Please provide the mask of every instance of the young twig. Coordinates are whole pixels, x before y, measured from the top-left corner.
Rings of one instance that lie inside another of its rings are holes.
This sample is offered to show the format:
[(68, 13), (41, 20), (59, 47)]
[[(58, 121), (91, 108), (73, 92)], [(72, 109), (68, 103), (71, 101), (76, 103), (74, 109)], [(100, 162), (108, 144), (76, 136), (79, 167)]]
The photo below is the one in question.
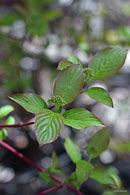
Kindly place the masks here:
[[(0, 130), (3, 128), (18, 128), (27, 126), (35, 124), (33, 123), (35, 122), (30, 120), (32, 119), (29, 120), (25, 122), (20, 122), (15, 124), (9, 125), (4, 124), (0, 124)], [(49, 108), (50, 110), (54, 108), (54, 105), (50, 105)]]
[(3, 128), (17, 128), (27, 126), (34, 124), (34, 122), (26, 121), (28, 122), (22, 123), (24, 122), (17, 123), (12, 125), (0, 124), (0, 130)]
[(0, 141), (0, 145), (2, 146), (16, 155), (16, 156), (24, 161), (32, 167), (36, 169), (37, 171), (41, 172), (45, 171), (45, 169), (40, 167), (40, 166), (37, 165), (31, 160), (27, 157), (21, 153), (19, 152), (11, 146), (4, 142), (5, 141)]
[(59, 184), (59, 185), (53, 187), (43, 191), (38, 194), (39, 195), (46, 195), (46, 194), (54, 192), (58, 190), (63, 187), (63, 184)]
[[(14, 154), (19, 158), (24, 161), (32, 167), (34, 168), (39, 172), (43, 172), (48, 171), (44, 168), (39, 166), (34, 162), (27, 157), (21, 153), (19, 152), (11, 146), (4, 142), (5, 141), (0, 141), (0, 145), (2, 146)], [(55, 176), (51, 174), (49, 175), (50, 179), (59, 184), (59, 185), (49, 189), (42, 192), (40, 193), (44, 194), (48, 194), (47, 193), (55, 191), (59, 189), (64, 186), (70, 191), (75, 192), (75, 194), (80, 195), (82, 195), (82, 193), (74, 188), (72, 188), (74, 187), (70, 185), (63, 182), (58, 178)]]

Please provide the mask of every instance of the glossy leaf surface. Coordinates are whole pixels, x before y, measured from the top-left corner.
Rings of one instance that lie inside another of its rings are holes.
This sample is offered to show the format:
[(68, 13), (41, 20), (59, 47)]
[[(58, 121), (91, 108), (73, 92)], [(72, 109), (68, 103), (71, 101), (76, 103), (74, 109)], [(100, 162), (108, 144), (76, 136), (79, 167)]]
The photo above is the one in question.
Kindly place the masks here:
[(6, 116), (14, 110), (14, 108), (10, 105), (6, 105), (0, 108), (0, 119)]
[(53, 92), (55, 97), (59, 97), (63, 100), (64, 104), (64, 105), (69, 103), (73, 101), (77, 96), (80, 92), (80, 91), (84, 85), (84, 73), (83, 68), (79, 65), (74, 65), (72, 66), (67, 68), (60, 72), (56, 79), (54, 86), (54, 90)]
[(82, 65), (82, 63), (79, 58), (74, 55), (70, 55), (68, 58), (68, 61), (72, 62), (74, 64), (78, 64)]
[[(3, 140), (7, 138), (8, 134), (8, 130), (5, 128), (1, 129), (0, 130), (0, 140)], [(14, 117), (10, 116), (9, 116), (4, 123), (6, 125), (10, 125), (15, 124), (15, 120)]]
[(59, 114), (47, 109), (43, 109), (43, 111), (36, 114), (35, 123), (36, 135), (39, 143), (42, 144), (46, 144), (52, 142), (58, 138), (56, 137), (58, 137), (61, 130), (64, 124), (64, 123), (62, 115)]
[(90, 178), (91, 178), (102, 184), (107, 185), (112, 185), (114, 187), (119, 187), (121, 183), (116, 169), (114, 168), (108, 168), (110, 169), (102, 168), (104, 169), (99, 168), (97, 169), (95, 169), (91, 174)]
[(85, 91), (85, 93), (93, 99), (97, 100), (97, 101), (107, 105), (111, 107), (113, 107), (113, 103), (112, 99), (106, 90), (102, 88), (98, 87), (94, 87), (92, 88), (91, 88)]
[(25, 94), (17, 95), (9, 98), (20, 105), (26, 110), (29, 112), (34, 113), (38, 113), (36, 112), (42, 111), (43, 108), (47, 108), (47, 104), (46, 103), (42, 98), (42, 97), (39, 96), (34, 94), (28, 93), (30, 94)]
[(81, 155), (80, 150), (76, 144), (69, 138), (66, 138), (64, 144), (64, 146), (69, 156), (73, 162), (74, 163), (79, 162), (77, 161), (81, 160)]
[(104, 49), (95, 55), (91, 62), (90, 66), (88, 66), (92, 69), (93, 73), (93, 77), (90, 79), (95, 80), (103, 80), (108, 78), (116, 74), (123, 65), (125, 61), (127, 54), (127, 50), (123, 48), (119, 47), (111, 47)]
[(104, 128), (100, 130), (93, 135), (90, 139), (86, 148), (90, 160), (97, 157), (108, 147), (110, 139), (110, 135), (108, 129), (106, 128)]
[(92, 126), (102, 126), (103, 124), (100, 119), (99, 119), (93, 114), (87, 110), (83, 108), (73, 108), (75, 109), (71, 109), (65, 112), (64, 113), (63, 115), (65, 124), (74, 128), (79, 129), (86, 128)]
[(94, 168), (92, 164), (84, 160), (81, 160), (76, 163), (76, 168), (75, 172), (72, 173), (68, 180), (69, 185), (71, 183), (75, 188), (79, 189), (82, 184), (86, 181), (87, 181), (87, 180), (90, 176)]
[(78, 182), (80, 185), (88, 179), (94, 168), (92, 164), (84, 160), (81, 160), (77, 162), (76, 167), (76, 173)]

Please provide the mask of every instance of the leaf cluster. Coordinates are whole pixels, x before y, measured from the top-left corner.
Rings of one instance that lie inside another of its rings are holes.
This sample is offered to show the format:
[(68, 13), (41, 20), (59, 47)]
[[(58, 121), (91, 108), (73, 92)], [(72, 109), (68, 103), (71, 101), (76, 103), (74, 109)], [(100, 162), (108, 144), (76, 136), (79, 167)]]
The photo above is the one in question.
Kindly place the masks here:
[[(35, 123), (36, 135), (38, 140), (40, 144), (44, 144), (49, 143), (55, 140), (59, 135), (62, 128), (66, 125), (76, 129), (82, 129), (87, 128), (91, 126), (104, 126), (103, 122), (97, 117), (94, 114), (83, 108), (75, 108), (62, 112), (63, 107), (68, 104), (75, 100), (76, 98), (87, 84), (86, 81), (94, 82), (96, 80), (100, 80), (108, 78), (114, 75), (121, 67), (124, 63), (127, 54), (126, 50), (120, 47), (110, 47), (101, 51), (97, 54), (95, 56), (92, 60), (89, 66), (90, 71), (86, 71), (81, 62), (77, 57), (71, 55), (67, 60), (63, 60), (59, 63), (58, 68), (59, 72), (55, 80), (53, 91), (53, 97), (46, 103), (43, 98), (35, 94), (26, 94), (16, 95), (10, 98), (14, 101), (19, 104), (25, 109), (29, 112), (35, 113)], [(106, 90), (102, 88), (98, 87), (91, 87), (87, 89), (89, 90), (82, 91), (93, 99), (97, 100), (97, 101), (107, 105), (113, 107), (113, 103), (111, 98)], [(49, 109), (50, 104), (53, 104), (54, 108), (53, 111)]]
[[(63, 112), (64, 106), (70, 103), (75, 100), (80, 93), (84, 93), (93, 99), (108, 106), (113, 107), (113, 103), (112, 99), (109, 94), (105, 89), (98, 87), (90, 87), (86, 90), (82, 90), (86, 85), (94, 82), (98, 80), (103, 80), (115, 75), (123, 65), (127, 54), (126, 50), (120, 47), (110, 47), (103, 50), (96, 54), (90, 63), (89, 67), (86, 69), (79, 59), (75, 56), (71, 56), (66, 60), (62, 60), (58, 65), (58, 74), (55, 80), (53, 91), (53, 97), (46, 102), (42, 97), (35, 94), (24, 94), (16, 95), (9, 98), (11, 99), (23, 107), (27, 111), (35, 114), (35, 131), (37, 139), (40, 144), (46, 144), (52, 142), (57, 139), (59, 135), (62, 128), (66, 125), (78, 130), (81, 129), (87, 128), (91, 126), (104, 126), (104, 123), (96, 116), (91, 112), (83, 108), (74, 108)], [(82, 183), (91, 178), (104, 185), (119, 186), (118, 174), (113, 170), (99, 169), (94, 167), (91, 161), (95, 158), (99, 157), (102, 152), (107, 149), (110, 139), (110, 134), (108, 129), (105, 127), (95, 133), (90, 139), (86, 146), (84, 146), (89, 158), (89, 161), (83, 160), (81, 150), (70, 138), (66, 138), (64, 142), (64, 146), (70, 158), (75, 165), (75, 171), (71, 175), (65, 182), (70, 183), (78, 189), (79, 189)], [(51, 168), (47, 171), (56, 173), (59, 172), (58, 165), (58, 160), (55, 153), (52, 157), (52, 163)], [(43, 173), (42, 177), (46, 176)]]

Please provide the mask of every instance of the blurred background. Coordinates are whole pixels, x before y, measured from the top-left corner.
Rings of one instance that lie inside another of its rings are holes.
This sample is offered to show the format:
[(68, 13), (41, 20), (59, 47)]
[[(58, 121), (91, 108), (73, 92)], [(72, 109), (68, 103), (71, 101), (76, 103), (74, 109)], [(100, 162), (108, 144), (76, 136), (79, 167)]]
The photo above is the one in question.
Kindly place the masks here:
[[(32, 92), (40, 95), (46, 100), (52, 96), (53, 82), (57, 72), (56, 68), (59, 61), (66, 58), (71, 54), (76, 55), (84, 64), (87, 67), (92, 57), (96, 52), (109, 45), (119, 45), (129, 48), (130, 44), (130, 0), (124, 0), (39, 0), (0, 0), (0, 107), (7, 104), (14, 105), (15, 111), (13, 112), (16, 122), (25, 120), (32, 117), (32, 116), (19, 106), (9, 101), (8, 96), (19, 93), (27, 93)], [(130, 195), (130, 100), (130, 50), (128, 50), (127, 58), (124, 66), (121, 70), (119, 74), (107, 81), (95, 83), (97, 86), (101, 86), (109, 90), (111, 96), (114, 102), (114, 108), (110, 108), (106, 106), (96, 102), (85, 95), (81, 95), (72, 103), (65, 108), (83, 107), (93, 112), (104, 121), (105, 124), (110, 127), (111, 135), (111, 141), (108, 149), (101, 154), (94, 162), (95, 166), (103, 168), (107, 168), (111, 170), (120, 186), (120, 190), (125, 190), (119, 194)], [(60, 138), (51, 144), (39, 146), (34, 133), (34, 126), (24, 128), (9, 129), (9, 135), (5, 141), (45, 168), (50, 167), (52, 151), (55, 151), (58, 157), (59, 166), (69, 176), (74, 169), (74, 166), (64, 149), (63, 144), (64, 138), (70, 136), (82, 148), (88, 141), (92, 134), (96, 132), (97, 128), (88, 128), (81, 131), (66, 127), (62, 130)], [(37, 172), (5, 149), (0, 146), (0, 194), (5, 195), (35, 195), (40, 191), (49, 187), (49, 184), (39, 176)], [(81, 191), (85, 194), (98, 195), (102, 195), (110, 194), (114, 195), (119, 193), (113, 191), (109, 192), (110, 187), (100, 185), (94, 181), (89, 180), (81, 186)], [(72, 194), (63, 189), (53, 194)], [(83, 152), (83, 157), (87, 159), (87, 154)]]

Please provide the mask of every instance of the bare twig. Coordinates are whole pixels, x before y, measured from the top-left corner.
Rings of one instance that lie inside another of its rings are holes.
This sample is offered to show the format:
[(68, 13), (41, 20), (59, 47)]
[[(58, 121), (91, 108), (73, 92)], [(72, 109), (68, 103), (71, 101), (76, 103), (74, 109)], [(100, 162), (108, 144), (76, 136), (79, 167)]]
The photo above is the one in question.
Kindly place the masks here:
[(51, 188), (50, 188), (39, 193), (38, 195), (45, 195), (49, 193), (54, 192), (58, 190), (63, 187), (64, 183), (62, 184), (60, 184)]
[[(21, 153), (19, 152), (11, 146), (4, 142), (5, 141), (0, 141), (0, 145), (2, 146), (14, 154), (19, 158), (26, 162), (28, 164), (32, 167), (34, 168), (39, 172), (43, 172), (48, 171), (45, 168), (41, 167), (27, 157)], [(49, 175), (50, 179), (59, 184), (59, 185), (49, 189), (40, 193), (45, 194), (46, 194), (50, 192), (53, 192), (59, 189), (64, 186), (70, 191), (75, 192), (75, 194), (80, 195), (82, 195), (82, 193), (74, 188), (72, 188), (74, 187), (70, 185), (65, 183), (62, 181), (57, 177), (51, 174)]]
[(24, 122), (17, 123), (12, 125), (0, 124), (0, 129), (5, 128), (17, 128), (27, 126), (34, 124), (34, 122), (26, 121), (28, 122), (22, 123)]
[(41, 172), (45, 171), (45, 169), (40, 167), (41, 166), (36, 165), (35, 162), (34, 162), (24, 155), (23, 154), (19, 152), (11, 146), (4, 142), (5, 141), (0, 141), (0, 145), (7, 149), (16, 155), (16, 156), (24, 161), (32, 167), (36, 169), (37, 171)]
[[(4, 124), (0, 124), (0, 130), (3, 128), (16, 128), (23, 127), (31, 125), (35, 124), (34, 123), (34, 121), (31, 121), (34, 117), (33, 118), (25, 122), (20, 122), (15, 124), (9, 125)], [(55, 106), (54, 105), (50, 105), (49, 108), (50, 110), (54, 108)]]

